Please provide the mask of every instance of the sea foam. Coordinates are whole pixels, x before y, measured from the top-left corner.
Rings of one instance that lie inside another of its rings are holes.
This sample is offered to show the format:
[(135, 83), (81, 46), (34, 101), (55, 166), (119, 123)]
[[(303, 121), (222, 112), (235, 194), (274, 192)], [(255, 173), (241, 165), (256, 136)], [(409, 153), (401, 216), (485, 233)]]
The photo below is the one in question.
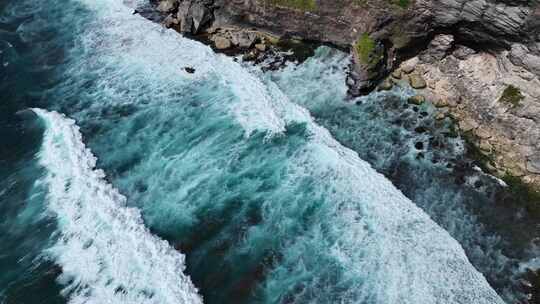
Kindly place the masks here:
[(75, 121), (55, 112), (49, 112), (39, 109), (33, 109), (46, 126), (42, 147), (39, 153), (39, 163), (45, 167), (47, 172), (42, 181), (48, 186), (47, 207), (58, 219), (60, 233), (58, 243), (48, 250), (46, 254), (62, 267), (61, 281), (66, 285), (64, 292), (72, 303), (202, 303), (202, 299), (188, 277), (182, 273), (185, 268), (184, 255), (174, 249), (166, 242), (151, 234), (144, 224), (138, 209), (125, 207), (126, 198), (107, 182), (103, 171), (95, 168), (97, 160), (85, 146)]
[[(335, 261), (345, 274), (335, 287), (353, 285), (338, 295), (342, 303), (503, 303), (485, 279), (469, 262), (459, 244), (358, 155), (335, 140), (328, 131), (315, 123), (308, 111), (288, 100), (275, 84), (263, 82), (230, 58), (214, 54), (210, 48), (189, 40), (131, 13), (130, 9), (117, 0), (80, 0), (98, 14), (93, 24), (85, 24), (84, 47), (98, 60), (104, 60), (112, 68), (103, 78), (108, 82), (97, 87), (116, 97), (114, 84), (132, 81), (125, 75), (138, 75), (130, 86), (134, 89), (151, 85), (156, 100), (183, 81), (206, 83), (215, 82), (230, 89), (236, 99), (224, 104), (248, 135), (258, 130), (274, 134), (284, 133), (288, 124), (305, 124), (310, 135), (306, 148), (291, 156), (288, 172), (291, 182), (310, 175), (319, 182), (313, 191), (320, 191), (325, 200), (327, 213), (320, 219), (325, 228), (318, 231), (318, 224), (283, 251), (282, 265), (276, 265), (262, 284), (286, 284), (291, 272), (279, 272), (283, 265), (303, 266), (297, 260), (315, 252)], [(65, 130), (46, 135), (44, 148), (50, 152), (41, 154), (52, 160), (43, 164), (52, 172), (48, 177), (60, 202), (77, 202), (64, 211), (51, 197), (52, 210), (66, 212), (68, 216), (59, 216), (63, 239), (51, 252), (62, 267), (74, 291), (73, 299), (82, 302), (92, 295), (97, 303), (116, 303), (134, 298), (133, 302), (149, 299), (158, 302), (200, 300), (186, 277), (181, 275), (183, 260), (164, 245), (160, 247), (155, 237), (151, 237), (143, 227), (138, 212), (124, 207), (99, 209), (85, 203), (102, 197), (115, 199), (107, 200), (123, 206), (125, 199), (106, 183), (91, 183), (96, 179), (103, 181), (103, 172), (94, 169), (95, 160), (82, 144), (73, 122), (60, 116), (36, 110), (49, 124), (48, 131), (65, 126)], [(133, 262), (140, 260), (140, 255), (134, 255), (133, 248), (146, 248), (136, 242), (149, 238), (154, 249), (140, 252), (169, 252), (162, 256), (149, 254), (140, 265)], [(151, 279), (139, 280), (141, 273), (154, 274), (147, 268), (160, 270)], [(197, 69), (194, 75), (186, 75), (183, 69), (187, 64)], [(268, 201), (268, 213), (276, 211), (279, 207)], [(117, 218), (131, 218), (134, 224), (129, 226)], [(171, 271), (170, 275), (177, 279), (167, 280), (161, 271)], [(311, 290), (326, 296), (316, 283)], [(124, 242), (129, 231), (134, 235), (129, 242)], [(96, 103), (89, 106), (107, 107), (107, 103)], [(85, 185), (89, 187), (86, 193), (76, 188)], [(68, 183), (72, 176), (85, 176)], [(136, 235), (134, 226), (143, 231)], [(93, 179), (82, 173), (90, 171)], [(137, 103), (137, 99), (120, 101)], [(276, 288), (280, 292), (290, 286)], [(60, 149), (64, 146), (77, 148)], [(68, 139), (71, 145), (63, 144)]]

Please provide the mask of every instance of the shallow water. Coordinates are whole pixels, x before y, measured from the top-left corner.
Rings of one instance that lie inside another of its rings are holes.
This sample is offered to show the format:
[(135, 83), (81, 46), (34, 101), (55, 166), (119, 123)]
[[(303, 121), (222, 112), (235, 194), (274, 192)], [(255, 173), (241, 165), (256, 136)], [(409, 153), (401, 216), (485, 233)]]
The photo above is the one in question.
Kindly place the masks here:
[[(441, 134), (449, 127), (432, 119), (433, 108), (405, 109), (408, 90), (373, 94), (361, 100), (346, 100), (344, 79), (347, 55), (324, 47), (303, 64), (268, 73), (213, 52), (209, 48), (130, 13), (135, 2), (127, 5), (118, 0), (72, 1), (10, 1), (1, 5), (0, 36), (2, 43), (1, 91), (8, 101), (0, 105), (5, 143), (0, 150), (2, 163), (1, 224), (7, 233), (0, 237), (7, 246), (0, 249), (0, 301), (12, 303), (108, 303), (398, 303), (503, 303), (489, 284), (506, 300), (521, 296), (515, 281), (521, 264), (533, 257), (528, 250), (534, 235), (527, 230), (527, 215), (522, 215), (521, 234), (508, 233), (507, 225), (493, 224), (494, 219), (509, 222), (523, 213), (518, 210), (497, 205), (494, 196), (500, 187), (491, 177), (467, 169), (456, 184), (456, 168), (465, 157), (462, 141)], [(195, 74), (185, 73), (185, 66), (195, 67)], [(422, 140), (425, 152), (414, 148)], [(15, 113), (26, 108), (37, 108), (32, 112)], [(441, 141), (434, 150), (432, 136)], [(418, 132), (418, 123), (430, 131)]]

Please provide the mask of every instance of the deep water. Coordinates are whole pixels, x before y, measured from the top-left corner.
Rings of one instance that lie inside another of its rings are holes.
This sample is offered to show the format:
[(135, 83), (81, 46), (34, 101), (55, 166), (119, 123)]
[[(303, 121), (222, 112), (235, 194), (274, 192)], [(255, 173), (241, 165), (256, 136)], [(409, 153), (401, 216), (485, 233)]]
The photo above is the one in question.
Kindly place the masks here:
[[(410, 90), (398, 89), (353, 100), (346, 98), (345, 78), (348, 56), (324, 46), (304, 63), (265, 73), (257, 66), (238, 62), (131, 13), (145, 1), (97, 0), (10, 0), (0, 3), (0, 119), (2, 144), (0, 148), (0, 303), (488, 303), (512, 302), (526, 295), (519, 282), (527, 266), (534, 266), (536, 230), (534, 220), (526, 211), (498, 199), (505, 190), (496, 179), (475, 169), (460, 138), (455, 135), (449, 121), (436, 121), (431, 106), (414, 107), (406, 103)], [(185, 72), (186, 65), (195, 68), (195, 74)]]

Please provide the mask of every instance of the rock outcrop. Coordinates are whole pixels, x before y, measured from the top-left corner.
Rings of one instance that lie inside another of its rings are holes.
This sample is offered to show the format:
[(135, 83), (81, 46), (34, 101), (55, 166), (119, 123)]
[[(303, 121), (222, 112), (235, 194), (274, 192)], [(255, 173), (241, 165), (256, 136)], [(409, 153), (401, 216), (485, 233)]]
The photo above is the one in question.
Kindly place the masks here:
[[(463, 46), (440, 47), (440, 41), (454, 41), (447, 35), (435, 37), (429, 48), (416, 57), (404, 62), (402, 66), (415, 66), (415, 73), (421, 74), (427, 83), (427, 87), (419, 92), (423, 94), (443, 112), (447, 113), (457, 121), (459, 128), (480, 151), (484, 156), (486, 168), (500, 176), (510, 175), (520, 177), (529, 184), (540, 185), (540, 107), (540, 78), (538, 74), (524, 68), (521, 61), (516, 61), (512, 53), (517, 48), (514, 44), (511, 49), (496, 53), (476, 52)], [(534, 61), (534, 56), (527, 52), (531, 59), (524, 56), (519, 58)], [(441, 57), (442, 52), (447, 54)]]

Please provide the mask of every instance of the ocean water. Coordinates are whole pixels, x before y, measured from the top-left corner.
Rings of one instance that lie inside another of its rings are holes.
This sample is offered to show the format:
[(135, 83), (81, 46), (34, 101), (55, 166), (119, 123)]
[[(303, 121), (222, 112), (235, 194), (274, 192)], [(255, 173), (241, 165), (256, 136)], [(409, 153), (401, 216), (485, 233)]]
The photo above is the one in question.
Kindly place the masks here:
[[(356, 100), (347, 100), (344, 83), (347, 55), (323, 46), (305, 62), (272, 72), (213, 53), (211, 49), (131, 13), (145, 1), (99, 0), (12, 0), (0, 2), (0, 120), (3, 144), (0, 148), (0, 242), (0, 303), (504, 303), (524, 296), (517, 282), (526, 262), (533, 261), (535, 232), (524, 211), (495, 203), (500, 184), (490, 176), (460, 167), (466, 157), (462, 140), (444, 135), (449, 126), (432, 118), (434, 109), (407, 107), (408, 89), (375, 94)], [(195, 68), (194, 75), (184, 71), (187, 66)]]

